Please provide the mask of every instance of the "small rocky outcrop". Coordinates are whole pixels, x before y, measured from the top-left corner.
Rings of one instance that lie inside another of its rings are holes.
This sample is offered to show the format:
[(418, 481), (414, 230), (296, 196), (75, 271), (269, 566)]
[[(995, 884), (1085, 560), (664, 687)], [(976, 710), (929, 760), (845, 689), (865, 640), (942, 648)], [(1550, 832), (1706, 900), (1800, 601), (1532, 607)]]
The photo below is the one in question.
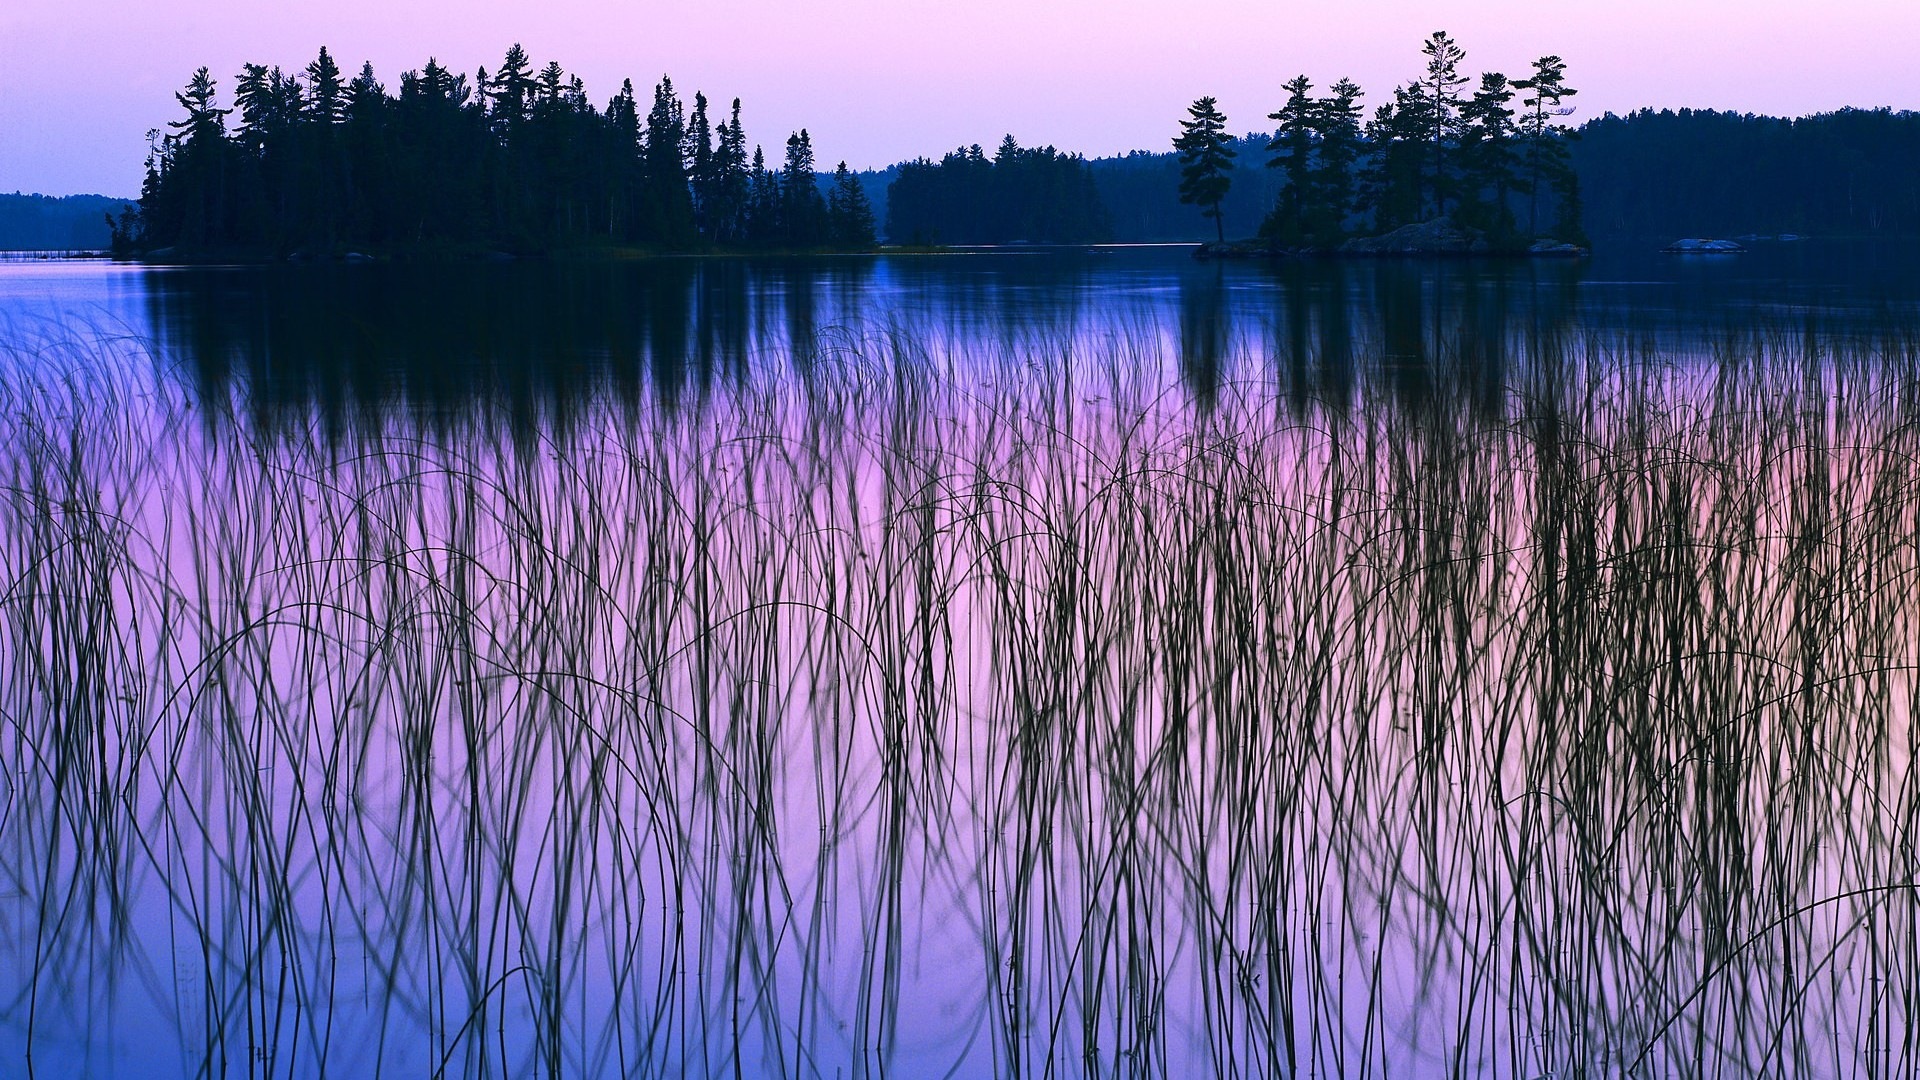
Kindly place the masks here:
[(1404, 226), (1379, 236), (1358, 238), (1347, 241), (1338, 249), (1340, 254), (1385, 256), (1406, 255), (1476, 255), (1492, 253), (1493, 249), (1484, 236), (1476, 230), (1465, 229), (1446, 219), (1435, 220)]
[(1334, 248), (1287, 248), (1265, 238), (1202, 244), (1194, 253), (1197, 259), (1273, 259), (1291, 257), (1341, 257), (1364, 258), (1395, 257), (1581, 257), (1590, 253), (1583, 246), (1540, 238), (1524, 247), (1511, 243), (1494, 244), (1483, 232), (1444, 218), (1400, 227), (1383, 235), (1350, 239)]
[(1737, 242), (1726, 240), (1689, 238), (1678, 240), (1662, 249), (1664, 253), (1685, 254), (1737, 254), (1748, 250)]

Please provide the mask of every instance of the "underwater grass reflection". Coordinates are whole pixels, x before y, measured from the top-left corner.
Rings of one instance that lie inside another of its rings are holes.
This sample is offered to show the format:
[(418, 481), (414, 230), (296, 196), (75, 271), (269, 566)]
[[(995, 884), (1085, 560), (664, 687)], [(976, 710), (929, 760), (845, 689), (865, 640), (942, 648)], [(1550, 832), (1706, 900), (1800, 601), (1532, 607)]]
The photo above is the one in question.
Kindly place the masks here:
[(1920, 513), (1914, 335), (1824, 337), (1808, 326), (1765, 326), (1684, 358), (1621, 336), (1522, 340), (1489, 384), (1482, 337), (1446, 343), (1316, 381), (1202, 325), (1181, 337), (1209, 342), (1204, 409), (1162, 381), (1163, 340), (1122, 334), (1095, 356), (1027, 337), (966, 370), (914, 335), (822, 335), (799, 376), (747, 375), (671, 405), (608, 393), (556, 423), (499, 414), (275, 424), (114, 357), (53, 343), (16, 351), (2, 385), (0, 736), (0, 1046), (43, 1073), (176, 1069), (182, 1075), (1432, 1075), (1911, 1075), (1920, 987), (1915, 941), (1915, 539)]

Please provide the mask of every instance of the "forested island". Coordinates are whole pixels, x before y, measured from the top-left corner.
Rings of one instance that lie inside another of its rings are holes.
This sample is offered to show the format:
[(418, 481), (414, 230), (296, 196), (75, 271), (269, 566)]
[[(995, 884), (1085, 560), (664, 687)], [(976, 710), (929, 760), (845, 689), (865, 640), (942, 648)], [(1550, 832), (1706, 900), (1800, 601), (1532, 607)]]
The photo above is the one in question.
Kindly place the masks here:
[(669, 78), (661, 78), (644, 109), (629, 79), (602, 110), (589, 100), (581, 81), (553, 61), (540, 68), (515, 44), (492, 74), (482, 68), (471, 79), (433, 61), (401, 76), (397, 94), (389, 92), (368, 63), (348, 79), (324, 47), (302, 73), (249, 63), (236, 81), (232, 108), (220, 106), (215, 79), (202, 67), (176, 97), (186, 116), (153, 134), (139, 209), (115, 222), (115, 252), (158, 258), (239, 255), (330, 255), (404, 251), (525, 253), (572, 249), (671, 251), (714, 249), (864, 249), (874, 245), (874, 215), (863, 189), (842, 162), (822, 193), (809, 133), (791, 132), (777, 168), (747, 139), (738, 98), (722, 111), (696, 92), (690, 114)]
[[(689, 108), (665, 76), (642, 101), (629, 81), (601, 108), (558, 63), (537, 65), (515, 45), (494, 72), (458, 74), (432, 60), (388, 90), (368, 64), (349, 79), (325, 49), (301, 71), (246, 64), (223, 106), (215, 77), (202, 68), (176, 96), (184, 114), (152, 134), (139, 207), (112, 215), (115, 253), (152, 259), (328, 257), (370, 255), (871, 250), (878, 241), (918, 246), (1214, 240), (1223, 254), (1456, 250), (1504, 254), (1587, 247), (1589, 231), (1609, 240), (1794, 233), (1854, 237), (1920, 236), (1920, 113), (1852, 109), (1794, 120), (1697, 110), (1608, 114), (1573, 128), (1565, 61), (1542, 56), (1523, 77), (1466, 73), (1464, 48), (1443, 32), (1424, 42), (1425, 69), (1369, 110), (1364, 89), (1344, 78), (1319, 91), (1305, 74), (1280, 86), (1271, 131), (1232, 135), (1216, 101), (1196, 101), (1171, 152), (1095, 159), (1005, 136), (991, 153), (977, 144), (877, 171), (817, 170), (811, 135), (792, 131), (774, 156), (748, 141), (737, 98), (723, 108), (696, 92)], [(75, 206), (20, 195), (22, 220), (0, 236), (0, 246), (87, 246), (65, 238), (105, 238), (67, 223)]]
[(1571, 252), (1588, 243), (1581, 225), (1580, 185), (1569, 159), (1566, 100), (1579, 92), (1566, 83), (1566, 64), (1559, 56), (1541, 57), (1522, 80), (1487, 71), (1475, 81), (1464, 72), (1465, 50), (1445, 32), (1436, 32), (1424, 43), (1425, 70), (1363, 120), (1362, 87), (1344, 78), (1319, 97), (1305, 74), (1286, 83), (1287, 100), (1268, 117), (1279, 125), (1266, 147), (1268, 167), (1280, 170), (1285, 180), (1259, 231), (1259, 243), (1227, 248), (1221, 206), (1231, 186), (1234, 150), (1226, 119), (1211, 96), (1197, 99), (1173, 144), (1181, 165), (1180, 198), (1215, 223), (1219, 254), (1332, 253), (1355, 254), (1424, 253), (1475, 254)]

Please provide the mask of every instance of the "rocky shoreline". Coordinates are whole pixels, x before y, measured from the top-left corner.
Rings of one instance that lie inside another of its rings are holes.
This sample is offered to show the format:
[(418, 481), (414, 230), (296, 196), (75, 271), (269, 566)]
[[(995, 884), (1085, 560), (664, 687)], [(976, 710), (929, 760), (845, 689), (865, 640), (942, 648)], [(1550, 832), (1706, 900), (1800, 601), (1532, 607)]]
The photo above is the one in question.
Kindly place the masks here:
[(1586, 247), (1550, 240), (1538, 240), (1526, 247), (1495, 245), (1482, 233), (1443, 219), (1401, 227), (1380, 236), (1353, 238), (1333, 248), (1309, 248), (1289, 247), (1258, 239), (1204, 244), (1194, 253), (1197, 259), (1273, 259), (1297, 257), (1353, 257), (1357, 258), (1416, 257), (1578, 258), (1591, 254)]

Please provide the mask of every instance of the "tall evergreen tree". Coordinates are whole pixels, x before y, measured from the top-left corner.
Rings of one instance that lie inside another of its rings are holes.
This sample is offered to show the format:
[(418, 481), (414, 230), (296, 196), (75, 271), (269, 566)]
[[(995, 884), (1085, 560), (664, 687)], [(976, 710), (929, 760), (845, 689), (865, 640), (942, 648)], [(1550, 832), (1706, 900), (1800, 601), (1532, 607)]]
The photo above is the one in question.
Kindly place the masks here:
[(1512, 232), (1514, 226), (1509, 199), (1515, 183), (1515, 130), (1511, 105), (1515, 93), (1506, 76), (1495, 71), (1483, 74), (1479, 89), (1462, 107), (1463, 130), (1460, 147), (1462, 171), (1462, 211), (1467, 223), (1503, 237)]
[(1217, 99), (1203, 95), (1189, 109), (1190, 119), (1181, 123), (1182, 133), (1172, 142), (1182, 165), (1181, 202), (1201, 207), (1203, 216), (1215, 220), (1217, 238), (1224, 243), (1224, 229), (1220, 207), (1231, 185), (1231, 162), (1236, 155), (1226, 134), (1227, 117), (1217, 108)]
[(844, 250), (866, 250), (875, 244), (875, 220), (871, 205), (858, 180), (843, 161), (836, 166), (832, 190), (828, 200), (828, 214), (830, 241), (835, 247)]
[(1425, 105), (1421, 118), (1426, 126), (1428, 188), (1434, 213), (1444, 215), (1455, 186), (1452, 170), (1451, 152), (1460, 135), (1460, 108), (1462, 92), (1471, 80), (1458, 70), (1465, 59), (1465, 51), (1444, 31), (1435, 31), (1423, 45), (1423, 53), (1427, 58), (1427, 69), (1418, 85)]
[(687, 181), (684, 153), (686, 134), (684, 109), (669, 77), (664, 76), (656, 86), (652, 105), (647, 116), (643, 152), (648, 229), (651, 239), (681, 247), (694, 238), (694, 218), (692, 200)]
[(190, 243), (225, 243), (231, 241), (229, 188), (231, 180), (230, 156), (225, 135), (225, 118), (232, 110), (217, 106), (217, 87), (205, 66), (198, 69), (184, 90), (174, 96), (187, 113), (186, 119), (169, 123), (176, 132), (161, 155), (160, 181), (173, 180), (185, 197), (165, 209), (161, 220), (175, 229), (179, 238)]
[(1371, 154), (1363, 181), (1362, 202), (1373, 215), (1373, 229), (1382, 233), (1423, 220), (1426, 215), (1428, 140), (1431, 131), (1428, 100), (1417, 85), (1396, 87), (1393, 102), (1380, 104), (1365, 131)]
[(704, 93), (696, 91), (692, 115), (687, 128), (683, 153), (687, 164), (696, 229), (701, 237), (711, 240), (714, 234), (713, 216), (718, 200), (719, 177), (716, 167), (714, 135), (708, 114), (708, 101)]
[(306, 69), (309, 91), (307, 118), (327, 126), (339, 123), (345, 118), (346, 96), (342, 73), (324, 45), (317, 58)]
[(1356, 170), (1363, 148), (1362, 112), (1359, 101), (1364, 91), (1350, 79), (1342, 78), (1331, 87), (1329, 96), (1318, 101), (1314, 109), (1313, 120), (1318, 152), (1318, 164), (1312, 176), (1312, 185), (1318, 197), (1309, 212), (1308, 229), (1310, 242), (1330, 247), (1344, 237), (1347, 219), (1354, 207), (1357, 181)]
[(784, 233), (783, 204), (779, 179), (766, 165), (762, 147), (756, 144), (751, 161), (750, 169), (751, 183), (745, 232), (748, 242), (760, 246), (770, 246), (780, 242)]
[(1577, 232), (1578, 184), (1572, 170), (1566, 141), (1570, 132), (1558, 121), (1574, 111), (1562, 101), (1579, 93), (1565, 84), (1565, 63), (1560, 57), (1551, 55), (1534, 60), (1532, 76), (1512, 83), (1516, 90), (1524, 92), (1520, 132), (1524, 145), (1525, 188), (1529, 199), (1529, 234), (1538, 235), (1540, 197), (1543, 186), (1571, 194), (1575, 218), (1571, 221), (1563, 219), (1559, 224)]
[(825, 207), (817, 185), (814, 154), (810, 137), (805, 128), (789, 137), (781, 179), (782, 209), (787, 243), (796, 247), (809, 247), (817, 245), (824, 239)]
[(1310, 95), (1314, 85), (1303, 73), (1284, 85), (1289, 95), (1284, 105), (1267, 118), (1278, 121), (1276, 132), (1267, 146), (1269, 154), (1268, 167), (1284, 169), (1287, 182), (1261, 231), (1263, 235), (1288, 245), (1299, 245), (1306, 241), (1309, 229), (1308, 218), (1316, 199), (1313, 155), (1317, 138), (1319, 103)]
[(714, 157), (715, 186), (713, 193), (715, 204), (709, 216), (714, 237), (724, 243), (737, 243), (745, 238), (747, 213), (751, 199), (754, 174), (750, 172), (741, 117), (741, 101), (737, 98), (732, 100), (730, 120), (722, 122)]
[(507, 51), (500, 67), (494, 74), (491, 86), (485, 90), (492, 107), (491, 115), (496, 132), (504, 136), (530, 116), (534, 85), (531, 61), (520, 43), (514, 43)]

